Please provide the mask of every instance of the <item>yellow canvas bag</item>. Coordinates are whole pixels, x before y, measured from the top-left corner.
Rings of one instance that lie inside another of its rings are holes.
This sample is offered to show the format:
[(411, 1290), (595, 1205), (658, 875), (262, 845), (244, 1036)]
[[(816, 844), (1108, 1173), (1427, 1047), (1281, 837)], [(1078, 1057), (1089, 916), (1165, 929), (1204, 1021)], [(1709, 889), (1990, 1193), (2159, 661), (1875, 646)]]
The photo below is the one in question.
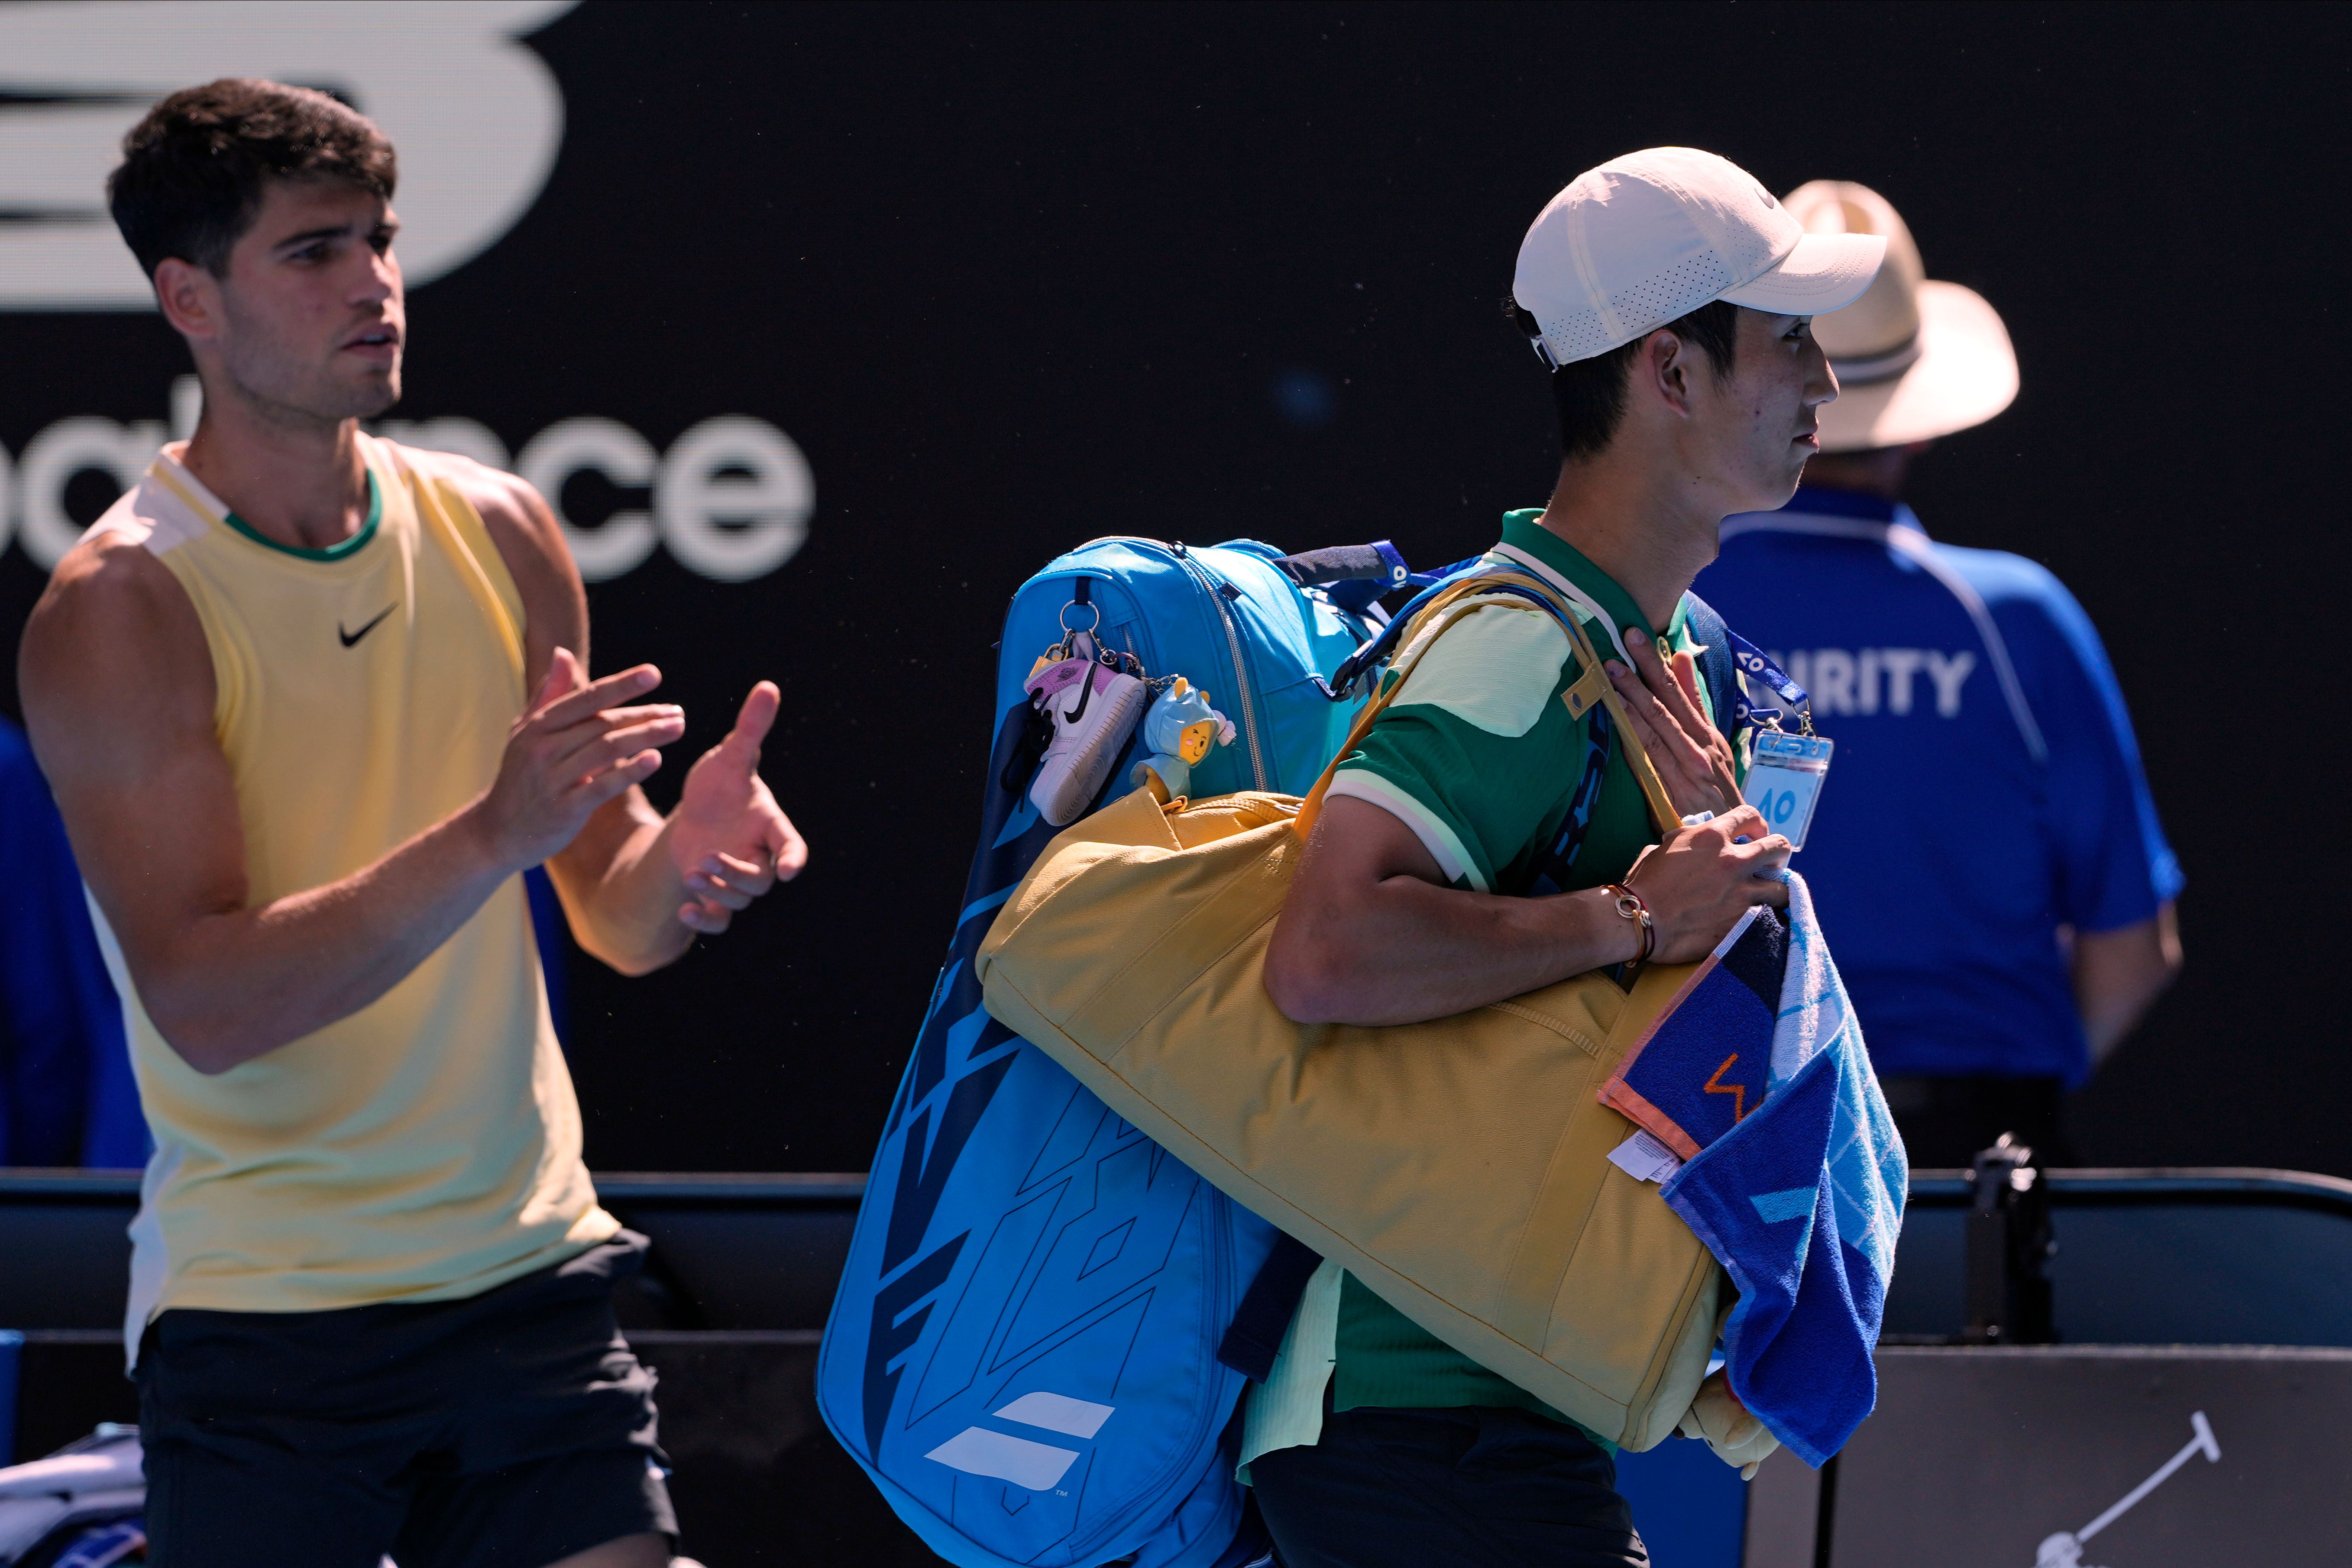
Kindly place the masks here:
[[(1165, 805), (1140, 790), (1068, 828), (1047, 847), (996, 919), (975, 961), (990, 1014), (1039, 1047), (1116, 1111), (1231, 1197), (1332, 1260), (1434, 1335), (1591, 1429), (1640, 1451), (1670, 1435), (1700, 1385), (1718, 1327), (1719, 1267), (1653, 1186), (1608, 1162), (1634, 1125), (1596, 1097), (1619, 1062), (1697, 966), (1650, 965), (1628, 993), (1599, 972), (1448, 1018), (1394, 1026), (1300, 1026), (1279, 1012), (1263, 984), (1265, 951), (1336, 761), (1306, 799), (1255, 792)], [(1580, 627), (1569, 616), (1584, 672), (1568, 698), (1608, 706), (1657, 817), (1672, 811)], [(1433, 602), (1394, 668), (1409, 668), (1499, 579), (1488, 575)], [(1398, 674), (1367, 707), (1340, 754), (1349, 752), (1403, 680)]]

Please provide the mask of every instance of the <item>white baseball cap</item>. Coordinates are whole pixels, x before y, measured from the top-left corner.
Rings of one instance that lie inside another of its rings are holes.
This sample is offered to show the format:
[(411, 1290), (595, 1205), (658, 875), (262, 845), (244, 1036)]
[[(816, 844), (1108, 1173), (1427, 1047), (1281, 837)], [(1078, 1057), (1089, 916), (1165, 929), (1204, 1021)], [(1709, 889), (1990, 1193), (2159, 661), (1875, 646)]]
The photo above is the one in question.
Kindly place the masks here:
[(1886, 251), (1884, 235), (1811, 232), (1750, 174), (1720, 156), (1694, 149), (1665, 146), (1611, 160), (1580, 175), (1552, 199), (1530, 226), (1518, 254), (1512, 295), (1542, 330), (1537, 352), (1554, 366), (1604, 354), (1717, 299), (1769, 313), (1813, 316), (1848, 305), (1866, 290)]

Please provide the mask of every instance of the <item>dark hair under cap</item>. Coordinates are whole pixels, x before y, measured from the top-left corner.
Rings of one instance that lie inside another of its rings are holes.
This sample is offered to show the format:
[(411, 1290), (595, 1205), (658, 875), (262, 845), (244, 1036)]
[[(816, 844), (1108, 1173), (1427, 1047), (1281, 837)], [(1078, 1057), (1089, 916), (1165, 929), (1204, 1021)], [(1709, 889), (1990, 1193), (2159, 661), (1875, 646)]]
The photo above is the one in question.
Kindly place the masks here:
[(269, 180), (323, 180), (347, 183), (390, 200), (398, 177), (394, 148), (371, 121), (326, 93), (259, 79), (228, 78), (174, 92), (158, 102), (123, 138), (123, 160), (106, 182), (110, 208), (121, 234), (152, 279), (162, 260), (176, 257), (225, 277), (231, 249), (256, 220)]
[[(1580, 460), (1596, 456), (1608, 446), (1623, 416), (1630, 365), (1649, 332), (1601, 354), (1558, 366), (1550, 374), (1564, 459)], [(1727, 377), (1734, 366), (1738, 306), (1717, 299), (1655, 330), (1668, 331), (1704, 352), (1717, 380)], [(1531, 342), (1543, 336), (1537, 319), (1507, 292), (1502, 302), (1503, 312)]]

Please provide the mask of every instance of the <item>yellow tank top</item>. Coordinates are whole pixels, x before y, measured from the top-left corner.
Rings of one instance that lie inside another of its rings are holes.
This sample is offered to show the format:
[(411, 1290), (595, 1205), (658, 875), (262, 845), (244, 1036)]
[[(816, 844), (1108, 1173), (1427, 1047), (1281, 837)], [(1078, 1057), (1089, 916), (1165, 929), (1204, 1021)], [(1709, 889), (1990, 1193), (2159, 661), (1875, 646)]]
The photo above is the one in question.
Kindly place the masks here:
[[(127, 1338), (133, 1356), (146, 1321), (168, 1307), (288, 1312), (467, 1297), (578, 1253), (619, 1228), (598, 1205), (584, 1164), (575, 1094), (551, 1024), (522, 880), (514, 878), (408, 976), (361, 1012), (215, 1077), (199, 1075), (163, 1040), (141, 1004), (101, 917), (100, 940), (121, 996), (141, 1097), (155, 1144), (136, 1222)], [(374, 498), (369, 526), (331, 551), (294, 551), (255, 535), (184, 468), (175, 444), (95, 527), (141, 542), (183, 584), (203, 625), (217, 683), (215, 730), (234, 775), (252, 906), (343, 878), (466, 804), (490, 784), (525, 692), (520, 597), (479, 517), (446, 476), (446, 459), (361, 437)]]

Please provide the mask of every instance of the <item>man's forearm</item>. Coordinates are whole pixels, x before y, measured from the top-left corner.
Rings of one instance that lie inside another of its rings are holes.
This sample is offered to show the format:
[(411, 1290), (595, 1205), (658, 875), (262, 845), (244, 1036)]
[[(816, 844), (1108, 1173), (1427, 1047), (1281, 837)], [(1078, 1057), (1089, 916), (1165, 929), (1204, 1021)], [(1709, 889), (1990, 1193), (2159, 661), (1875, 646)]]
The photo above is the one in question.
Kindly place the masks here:
[(574, 848), (550, 864), (550, 870), (564, 898), (573, 935), (583, 950), (625, 975), (642, 975), (675, 961), (689, 948), (697, 933), (679, 920), (678, 911), (690, 896), (669, 852), (670, 821), (654, 814), (639, 798), (615, 805), (626, 814), (617, 832), (605, 824), (594, 824)]
[(2102, 1062), (2137, 1025), (2177, 976), (2183, 962), (2174, 906), (2167, 902), (2155, 919), (2111, 931), (2080, 934), (2074, 939), (2071, 963), (2078, 1006), (2094, 1065)]
[(141, 1001), (168, 1043), (200, 1073), (221, 1073), (358, 1012), (384, 994), (463, 926), (515, 871), (492, 853), (469, 806), (345, 879), (254, 907), (204, 914), (162, 941), (142, 943), (131, 956)]
[(1310, 941), (1284, 950), (1280, 927), (1267, 965), (1267, 985), (1278, 1006), (1296, 1021), (1370, 1026), (1408, 1023), (1451, 1016), (1636, 957), (1642, 942), (1638, 927), (1617, 913), (1612, 895), (1599, 889), (1540, 898), (1513, 898), (1448, 889), (1404, 874), (1383, 879), (1342, 911), (1320, 911)]
[[(1273, 933), (1264, 969), (1267, 993), (1286, 1016), (1298, 1022), (1373, 1026), (1416, 1022), (1465, 1011), (1633, 958), (1645, 951), (1643, 928), (1620, 912), (1615, 897), (1601, 888), (1538, 898), (1503, 897), (1447, 888), (1433, 857), (1402, 820), (1381, 806), (1350, 796), (1327, 802)], [(1705, 955), (1755, 904), (1784, 902), (1786, 887), (1771, 876), (1788, 858), (1787, 841), (1769, 834), (1754, 807), (1743, 805), (1727, 816), (1669, 834), (1626, 875), (1648, 907), (1651, 957), (1685, 963)]]

